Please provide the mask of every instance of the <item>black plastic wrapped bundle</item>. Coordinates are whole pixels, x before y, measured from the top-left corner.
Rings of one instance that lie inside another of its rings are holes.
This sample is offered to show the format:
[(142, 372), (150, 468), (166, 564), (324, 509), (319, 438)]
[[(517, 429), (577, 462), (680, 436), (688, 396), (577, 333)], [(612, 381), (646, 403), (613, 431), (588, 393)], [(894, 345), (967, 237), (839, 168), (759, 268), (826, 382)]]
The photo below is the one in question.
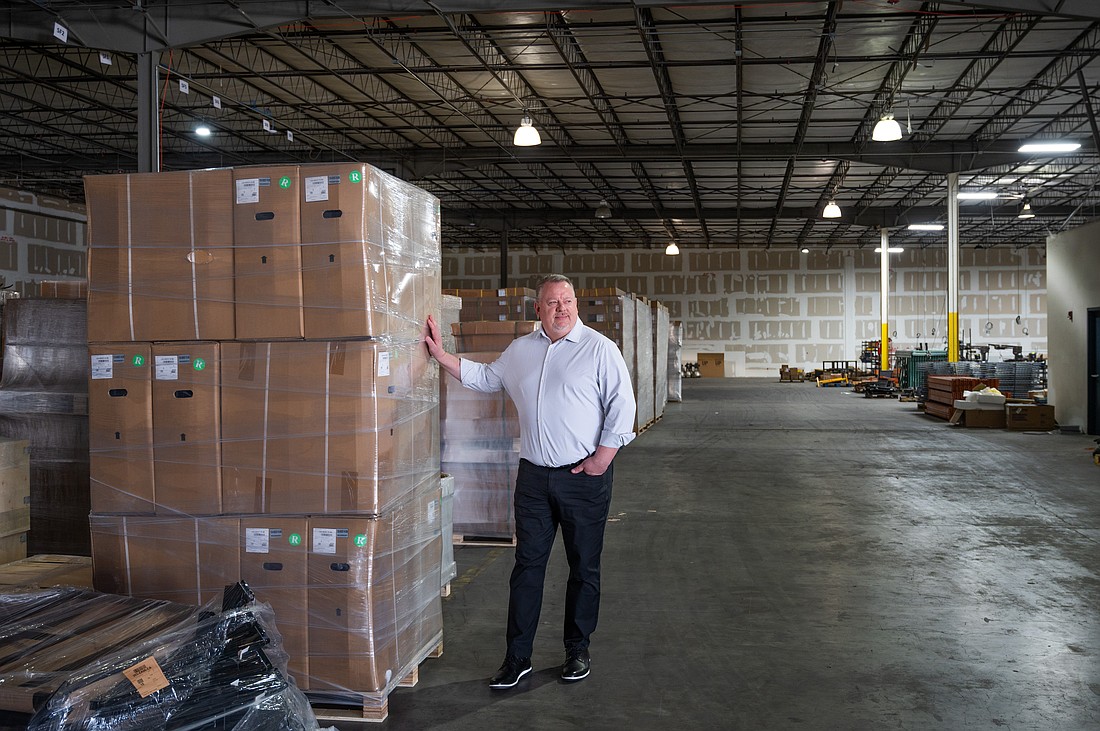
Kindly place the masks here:
[(245, 584), (228, 587), (220, 607), (213, 603), (200, 608), (170, 603), (125, 598), (72, 589), (48, 590), (0, 599), (0, 606), (11, 610), (12, 619), (0, 627), (6, 645), (17, 648), (21, 642), (23, 657), (9, 658), (0, 671), (0, 698), (18, 697), (19, 686), (36, 685), (44, 690), (33, 699), (36, 710), (27, 727), (39, 731), (171, 729), (201, 729), (245, 731), (313, 731), (319, 727), (306, 698), (286, 677), (286, 659), (269, 605), (257, 603)]

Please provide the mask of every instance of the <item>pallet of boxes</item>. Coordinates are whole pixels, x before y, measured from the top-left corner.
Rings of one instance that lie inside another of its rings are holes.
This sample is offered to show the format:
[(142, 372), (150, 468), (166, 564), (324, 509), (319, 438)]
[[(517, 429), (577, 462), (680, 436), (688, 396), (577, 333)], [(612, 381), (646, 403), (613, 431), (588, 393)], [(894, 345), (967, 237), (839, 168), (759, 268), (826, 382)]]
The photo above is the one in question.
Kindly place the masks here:
[(321, 164), (88, 177), (85, 182), (89, 212), (90, 278), (89, 305), (93, 583), (102, 591), (199, 605), (241, 578), (272, 608), (294, 679), (324, 716), (385, 719), (389, 692), (415, 678), (419, 663), (443, 647), (440, 593), (441, 517), (437, 370), (419, 339), (424, 316), (440, 309), (440, 209), (436, 198), (367, 164)]
[[(483, 393), (464, 388), (457, 379), (444, 372), (440, 382), (441, 458), (443, 471), (454, 477), (453, 516), (453, 542), (458, 545), (514, 545), (515, 525), (512, 496), (519, 462), (519, 422), (515, 406), (505, 392)], [(497, 290), (463, 289), (444, 290), (445, 295), (461, 298), (461, 307), (457, 321), (448, 323), (454, 338), (455, 352), (463, 358), (480, 362), (493, 362), (514, 339), (537, 330), (540, 326), (534, 311), (535, 291), (528, 288), (505, 288)]]

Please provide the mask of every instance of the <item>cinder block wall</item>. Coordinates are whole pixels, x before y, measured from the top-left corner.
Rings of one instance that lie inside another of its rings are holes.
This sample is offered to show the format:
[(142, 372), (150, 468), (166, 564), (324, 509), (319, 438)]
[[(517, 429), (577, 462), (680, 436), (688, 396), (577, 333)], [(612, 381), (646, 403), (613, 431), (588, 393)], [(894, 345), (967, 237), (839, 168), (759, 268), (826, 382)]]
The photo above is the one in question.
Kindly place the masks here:
[[(601, 253), (518, 251), (508, 257), (508, 286), (531, 286), (542, 272), (561, 272), (573, 278), (580, 288), (613, 286), (666, 303), (672, 319), (684, 321), (684, 360), (693, 360), (698, 352), (723, 352), (729, 376), (775, 376), (781, 363), (811, 369), (825, 361), (858, 359), (862, 341), (879, 339), (879, 255), (867, 249), (804, 254), (791, 250), (684, 249), (678, 257), (665, 256), (662, 249), (636, 249)], [(1045, 247), (979, 249), (965, 246), (960, 261), (960, 326), (964, 339), (977, 344), (995, 343), (1021, 345), (1025, 352), (1047, 352)], [(893, 347), (904, 349), (925, 344), (942, 349), (946, 332), (947, 247), (940, 245), (893, 254), (889, 308)], [(444, 250), (443, 283), (446, 288), (497, 288), (500, 281), (500, 251)]]

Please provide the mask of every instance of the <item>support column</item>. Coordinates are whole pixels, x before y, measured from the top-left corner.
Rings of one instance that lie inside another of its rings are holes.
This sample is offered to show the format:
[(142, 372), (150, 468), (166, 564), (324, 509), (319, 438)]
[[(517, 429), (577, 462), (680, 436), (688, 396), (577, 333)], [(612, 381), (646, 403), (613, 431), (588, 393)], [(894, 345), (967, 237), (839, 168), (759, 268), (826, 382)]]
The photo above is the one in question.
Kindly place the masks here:
[(137, 54), (137, 138), (138, 172), (160, 172), (158, 84), (158, 54), (151, 52)]
[(960, 252), (958, 198), (958, 173), (947, 174), (948, 249), (947, 253), (948, 265), (947, 326), (947, 353), (948, 361), (953, 363), (959, 361), (959, 256)]
[(509, 241), (508, 230), (506, 226), (501, 232), (500, 245), (500, 267), (499, 288), (504, 289), (508, 287), (508, 263), (509, 259), (508, 255)]
[(880, 232), (880, 316), (881, 333), (880, 338), (880, 360), (879, 369), (884, 370), (889, 369), (889, 272), (890, 268), (889, 235), (886, 227), (881, 227)]

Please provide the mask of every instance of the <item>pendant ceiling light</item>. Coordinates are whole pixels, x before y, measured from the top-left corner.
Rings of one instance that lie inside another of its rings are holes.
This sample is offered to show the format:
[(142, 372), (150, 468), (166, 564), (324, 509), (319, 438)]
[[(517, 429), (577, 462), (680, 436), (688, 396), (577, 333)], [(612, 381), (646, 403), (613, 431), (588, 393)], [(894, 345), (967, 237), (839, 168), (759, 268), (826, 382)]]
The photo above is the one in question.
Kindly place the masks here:
[(830, 200), (824, 208), (822, 212), (822, 217), (828, 219), (840, 218), (842, 214), (841, 209), (834, 200)]
[(1029, 202), (1025, 201), (1018, 215), (1018, 219), (1029, 219), (1035, 217), (1034, 213)]
[(606, 200), (601, 200), (595, 211), (595, 218), (601, 220), (610, 219), (612, 216), (609, 206)]
[(671, 241), (667, 246), (665, 250), (665, 254), (671, 256), (679, 255), (680, 251), (678, 246), (675, 241)]
[(513, 142), (515, 146), (535, 146), (541, 144), (541, 138), (539, 132), (534, 128), (532, 118), (525, 112), (520, 124), (515, 132)]
[(882, 116), (873, 129), (872, 136), (872, 140), (877, 141), (896, 141), (902, 139), (902, 133), (900, 125), (894, 118), (893, 114), (888, 113)]

